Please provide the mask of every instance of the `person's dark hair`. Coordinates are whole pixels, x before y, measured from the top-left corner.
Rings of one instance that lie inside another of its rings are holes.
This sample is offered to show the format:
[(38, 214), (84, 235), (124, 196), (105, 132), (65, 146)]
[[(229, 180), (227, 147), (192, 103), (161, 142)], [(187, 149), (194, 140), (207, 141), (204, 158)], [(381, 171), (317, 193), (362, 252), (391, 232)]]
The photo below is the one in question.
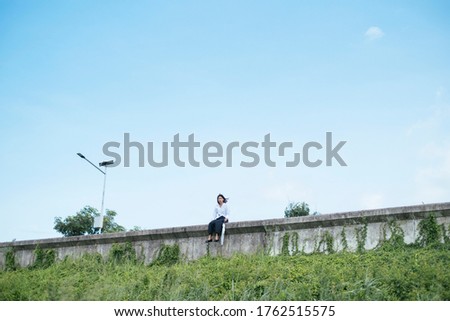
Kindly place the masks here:
[(222, 194), (219, 194), (217, 197), (217, 203), (219, 203), (218, 200), (219, 197), (222, 197), (224, 199), (224, 203), (227, 203), (228, 199)]

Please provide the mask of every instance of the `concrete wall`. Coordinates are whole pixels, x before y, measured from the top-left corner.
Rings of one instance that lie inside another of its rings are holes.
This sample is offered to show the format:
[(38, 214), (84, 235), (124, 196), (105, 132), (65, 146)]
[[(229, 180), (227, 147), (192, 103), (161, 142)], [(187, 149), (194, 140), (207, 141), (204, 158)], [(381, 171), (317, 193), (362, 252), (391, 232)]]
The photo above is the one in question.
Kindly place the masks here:
[(343, 249), (344, 245), (342, 236), (343, 232), (350, 251), (356, 250), (358, 243), (358, 234), (361, 240), (365, 226), (367, 230), (367, 236), (364, 243), (365, 249), (371, 249), (377, 246), (384, 237), (390, 238), (389, 222), (393, 222), (403, 230), (405, 243), (413, 243), (418, 237), (418, 222), (434, 212), (438, 222), (450, 230), (450, 203), (439, 203), (415, 206), (399, 207), (291, 218), (251, 221), (231, 222), (227, 224), (224, 244), (214, 243), (205, 244), (207, 233), (207, 225), (200, 225), (109, 234), (46, 239), (0, 243), (0, 267), (5, 267), (6, 255), (7, 251), (14, 250), (16, 263), (23, 267), (31, 265), (34, 261), (34, 251), (38, 245), (42, 249), (54, 249), (58, 259), (63, 259), (67, 256), (76, 258), (81, 256), (85, 253), (100, 253), (103, 257), (107, 257), (113, 244), (131, 243), (135, 249), (138, 257), (149, 263), (156, 259), (162, 246), (178, 244), (183, 258), (187, 260), (194, 260), (206, 255), (219, 255), (227, 257), (239, 252), (249, 254), (262, 251), (268, 254), (275, 255), (280, 254), (283, 250), (292, 253), (299, 251), (310, 253), (314, 251), (324, 251), (326, 247), (325, 236), (331, 236), (334, 250), (338, 251)]

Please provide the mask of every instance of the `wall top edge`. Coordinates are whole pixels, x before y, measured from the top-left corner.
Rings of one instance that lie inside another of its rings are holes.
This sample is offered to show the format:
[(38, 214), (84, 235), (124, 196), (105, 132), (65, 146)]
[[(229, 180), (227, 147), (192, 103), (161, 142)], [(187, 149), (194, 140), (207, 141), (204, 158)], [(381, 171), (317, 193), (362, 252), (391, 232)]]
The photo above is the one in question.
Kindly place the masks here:
[[(323, 222), (341, 221), (367, 218), (372, 220), (389, 216), (396, 217), (421, 213), (439, 211), (444, 211), (450, 215), (450, 202), (438, 203), (394, 207), (343, 212), (288, 218), (281, 218), (261, 220), (231, 222), (227, 224), (227, 231), (233, 234), (233, 230), (246, 230), (250, 229), (263, 231), (268, 229), (272, 226), (297, 225), (319, 224)], [(11, 247), (22, 247), (35, 246), (41, 244), (51, 245), (51, 244), (63, 246), (68, 243), (84, 243), (88, 242), (97, 243), (105, 243), (124, 242), (130, 239), (158, 239), (170, 237), (176, 238), (197, 236), (204, 232), (206, 236), (207, 224), (202, 225), (197, 225), (134, 231), (95, 235), (87, 235), (68, 237), (64, 237), (6, 242), (0, 242), (0, 248)]]

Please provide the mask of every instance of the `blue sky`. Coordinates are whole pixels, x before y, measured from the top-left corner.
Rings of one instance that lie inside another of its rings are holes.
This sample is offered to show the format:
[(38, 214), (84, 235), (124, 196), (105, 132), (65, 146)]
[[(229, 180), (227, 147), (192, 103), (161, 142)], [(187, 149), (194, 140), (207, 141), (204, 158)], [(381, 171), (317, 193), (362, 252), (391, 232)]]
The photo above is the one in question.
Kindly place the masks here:
[[(0, 241), (36, 239), (60, 236), (53, 228), (55, 218), (73, 215), (87, 204), (100, 209), (103, 180), (102, 174), (75, 154), (81, 152), (94, 163), (109, 159), (102, 152), (103, 144), (113, 141), (123, 143), (124, 132), (141, 144), (171, 142), (177, 133), (184, 141), (192, 133), (201, 145), (214, 140), (226, 146), (230, 142), (262, 141), (268, 132), (276, 143), (291, 142), (298, 150), (310, 140), (325, 144), (325, 132), (332, 132), (334, 141), (347, 141), (339, 153), (348, 165), (287, 168), (279, 157), (275, 168), (262, 163), (253, 168), (231, 167), (177, 167), (171, 159), (167, 168), (138, 167), (137, 154), (131, 151), (131, 166), (126, 169), (123, 165), (108, 169), (105, 206), (118, 212), (116, 221), (128, 229), (138, 226), (144, 229), (204, 224), (210, 220), (217, 193), (230, 197), (231, 221), (281, 218), (289, 201), (306, 201), (314, 212), (326, 213), (449, 201), (450, 181), (450, 63), (450, 24), (446, 15), (450, 5), (445, 1), (96, 1), (0, 1), (0, 219)], [(323, 150), (310, 155), (324, 158)]]

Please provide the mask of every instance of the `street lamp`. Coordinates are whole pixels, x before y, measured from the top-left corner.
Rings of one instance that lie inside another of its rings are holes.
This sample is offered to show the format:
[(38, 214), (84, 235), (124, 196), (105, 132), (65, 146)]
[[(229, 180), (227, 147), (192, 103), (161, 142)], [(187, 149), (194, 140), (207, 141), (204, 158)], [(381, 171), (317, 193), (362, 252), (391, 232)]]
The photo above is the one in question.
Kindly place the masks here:
[(95, 217), (94, 222), (94, 231), (99, 233), (100, 234), (103, 227), (104, 207), (105, 190), (106, 186), (106, 172), (107, 166), (115, 164), (113, 160), (100, 162), (99, 165), (101, 167), (105, 167), (104, 171), (102, 170), (86, 158), (83, 154), (79, 153), (76, 154), (81, 158), (84, 159), (97, 169), (103, 174), (104, 174), (104, 180), (102, 198), (101, 213), (99, 217)]

